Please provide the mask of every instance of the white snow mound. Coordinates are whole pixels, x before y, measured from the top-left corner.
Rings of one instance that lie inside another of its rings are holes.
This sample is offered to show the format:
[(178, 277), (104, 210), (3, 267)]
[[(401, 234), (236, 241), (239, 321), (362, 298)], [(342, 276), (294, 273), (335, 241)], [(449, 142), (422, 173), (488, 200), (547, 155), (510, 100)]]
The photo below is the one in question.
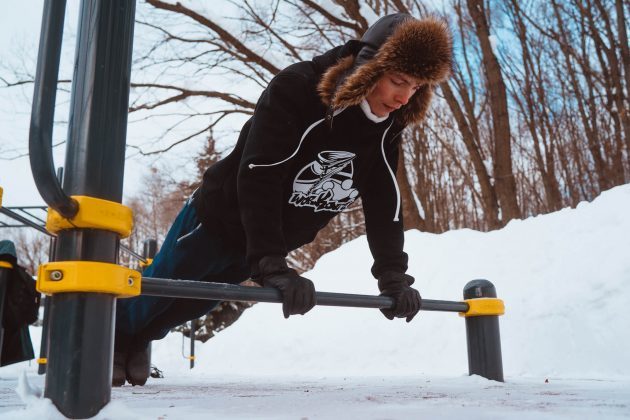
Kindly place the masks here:
[[(604, 192), (593, 203), (581, 203), (578, 207), (510, 223), (503, 229), (488, 233), (463, 229), (439, 235), (411, 231), (406, 234), (406, 251), (410, 257), (409, 273), (417, 279), (415, 284), (424, 298), (460, 301), (464, 284), (473, 279), (484, 278), (493, 282), (506, 305), (506, 314), (500, 318), (505, 376), (549, 376), (591, 378), (630, 377), (630, 336), (628, 329), (630, 317), (624, 309), (629, 300), (630, 260), (627, 255), (630, 249), (630, 184)], [(450, 376), (468, 374), (464, 320), (455, 314), (422, 312), (409, 325), (403, 320), (388, 321), (375, 309), (317, 307), (304, 316), (293, 316), (285, 321), (278, 304), (259, 304), (245, 312), (238, 322), (203, 345), (197, 345), (197, 363), (192, 375), (232, 375), (406, 375), (429, 374)], [(371, 258), (365, 237), (361, 237), (322, 257), (314, 269), (306, 274), (320, 291), (377, 294), (376, 282), (370, 274)], [(186, 369), (187, 363), (182, 357), (181, 334), (173, 334), (154, 345), (153, 362), (167, 372)]]

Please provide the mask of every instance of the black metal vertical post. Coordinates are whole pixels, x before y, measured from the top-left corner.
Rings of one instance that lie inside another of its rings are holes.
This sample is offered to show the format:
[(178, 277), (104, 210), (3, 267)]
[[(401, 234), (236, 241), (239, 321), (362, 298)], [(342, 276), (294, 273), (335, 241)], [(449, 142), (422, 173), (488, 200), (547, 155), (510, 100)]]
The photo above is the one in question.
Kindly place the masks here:
[(47, 362), (43, 362), (47, 360), (49, 341), (49, 325), (50, 309), (50, 305), (51, 299), (47, 296), (43, 296), (43, 304), (44, 310), (43, 312), (42, 327), (39, 360), (38, 370), (38, 374), (42, 375), (46, 373), (46, 368)]
[[(3, 262), (4, 264), (0, 268), (0, 353), (2, 348), (3, 342), (4, 333), (3, 322), (4, 306), (6, 298), (8, 286), (9, 279), (12, 268), (7, 267), (9, 263)], [(3, 266), (6, 264), (7, 266)]]
[[(44, 307), (42, 323), (42, 328), (40, 344), (40, 350), (38, 370), (38, 374), (41, 375), (46, 373), (46, 361), (48, 352), (49, 338), (49, 327), (50, 305), (50, 300), (47, 296), (43, 296), (43, 305)], [(48, 260), (51, 262), (55, 261), (56, 237), (52, 236), (50, 239), (49, 245)], [(59, 167), (57, 170), (57, 178), (60, 183), (63, 181), (63, 167)]]
[[(150, 264), (150, 260), (154, 258), (157, 253), (158, 243), (156, 239), (148, 239), (143, 242), (143, 249), (142, 254), (143, 258), (147, 261), (147, 264)], [(149, 362), (149, 366), (151, 365), (152, 345), (151, 341), (148, 346), (147, 354)], [(143, 272), (148, 265), (143, 268)]]
[[(476, 374), (492, 380), (504, 382), (503, 372), (500, 337), (498, 316), (490, 315), (472, 316), (466, 318), (466, 331), (468, 352), (469, 374), (471, 375)], [(466, 284), (464, 291), (464, 299), (491, 298), (497, 298), (496, 290), (493, 284), (487, 280), (473, 280)]]
[(158, 244), (156, 239), (149, 239), (144, 241), (143, 246), (143, 257), (146, 259), (153, 259), (157, 253)]
[[(135, 4), (135, 0), (83, 0), (81, 6), (73, 82), (63, 191), (70, 195), (84, 195), (119, 202), (122, 198), (123, 177)], [(86, 418), (94, 416), (110, 401), (115, 307), (115, 296), (106, 294), (72, 293), (58, 293), (51, 297), (50, 318), (50, 334), (45, 394), (65, 416), (72, 418)], [(120, 238), (113, 232), (90, 229), (62, 230), (57, 237), (56, 258), (60, 261), (94, 261), (116, 263)]]
[(190, 340), (190, 369), (194, 369), (195, 359), (195, 341), (196, 325), (198, 321), (197, 319), (193, 319), (192, 321), (191, 319)]

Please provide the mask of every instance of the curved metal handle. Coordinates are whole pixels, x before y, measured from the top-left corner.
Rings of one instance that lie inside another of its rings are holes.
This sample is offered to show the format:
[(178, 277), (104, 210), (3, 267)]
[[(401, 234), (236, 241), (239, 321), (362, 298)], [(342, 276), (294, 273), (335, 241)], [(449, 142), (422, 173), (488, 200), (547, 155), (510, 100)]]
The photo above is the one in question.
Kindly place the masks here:
[(32, 108), (29, 139), (29, 154), (31, 169), (37, 189), (46, 203), (64, 217), (70, 219), (78, 213), (78, 203), (63, 192), (55, 173), (52, 151), (52, 138), (56, 93), (66, 4), (66, 0), (46, 0), (43, 14)]

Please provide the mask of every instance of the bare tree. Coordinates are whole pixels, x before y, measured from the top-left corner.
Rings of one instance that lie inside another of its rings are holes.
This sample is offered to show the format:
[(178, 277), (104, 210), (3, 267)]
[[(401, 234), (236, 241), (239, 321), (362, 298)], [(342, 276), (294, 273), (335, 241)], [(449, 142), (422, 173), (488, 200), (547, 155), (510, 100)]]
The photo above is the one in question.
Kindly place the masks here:
[[(153, 205), (176, 209), (198, 184), (205, 169), (224, 154), (237, 137), (227, 126), (240, 124), (253, 113), (258, 95), (280, 69), (296, 61), (306, 60), (348, 40), (359, 38), (375, 17), (401, 10), (419, 17), (432, 13), (449, 20), (457, 46), (452, 80), (440, 86), (426, 121), (405, 131), (397, 175), (404, 201), (403, 214), (406, 227), (435, 232), (464, 227), (484, 230), (500, 228), (512, 218), (549, 212), (595, 198), (602, 190), (630, 181), (629, 95), (628, 6), (620, 0), (576, 0), (541, 2), (534, 0), (452, 0), (441, 10), (432, 10), (413, 0), (332, 0), (324, 3), (307, 0), (221, 2), (222, 16), (209, 9), (208, 3), (194, 4), (163, 0), (148, 0), (139, 5), (130, 121), (163, 127), (163, 132), (143, 145), (133, 140), (130, 145), (138, 154), (172, 156), (179, 144), (216, 138), (228, 146), (218, 151), (213, 142), (201, 154), (193, 180), (173, 184), (173, 196), (162, 194)], [(318, 236), (318, 241), (291, 254), (292, 263), (301, 270), (309, 270), (318, 257), (364, 232), (362, 213), (355, 206), (329, 224)], [(150, 211), (139, 208), (137, 217), (147, 219), (146, 234), (158, 235), (156, 226), (169, 224)], [(2, 79), (5, 86), (28, 83), (23, 74)], [(151, 204), (149, 197), (141, 197), (138, 206)]]

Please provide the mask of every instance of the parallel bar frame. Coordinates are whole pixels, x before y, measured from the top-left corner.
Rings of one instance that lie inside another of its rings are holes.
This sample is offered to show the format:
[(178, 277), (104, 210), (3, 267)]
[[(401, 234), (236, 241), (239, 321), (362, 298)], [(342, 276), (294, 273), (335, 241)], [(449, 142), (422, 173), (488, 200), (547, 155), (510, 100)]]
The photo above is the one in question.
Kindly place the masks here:
[[(230, 301), (251, 301), (273, 303), (282, 303), (282, 295), (278, 289), (270, 288), (241, 286), (222, 283), (213, 283), (185, 280), (179, 280), (142, 277), (141, 295), (181, 298), (187, 298)], [(389, 297), (341, 293), (317, 292), (317, 306), (357, 307), (382, 309), (391, 308), (395, 302)], [(421, 309), (425, 311), (461, 312), (467, 312), (469, 305), (463, 302), (423, 299)]]

